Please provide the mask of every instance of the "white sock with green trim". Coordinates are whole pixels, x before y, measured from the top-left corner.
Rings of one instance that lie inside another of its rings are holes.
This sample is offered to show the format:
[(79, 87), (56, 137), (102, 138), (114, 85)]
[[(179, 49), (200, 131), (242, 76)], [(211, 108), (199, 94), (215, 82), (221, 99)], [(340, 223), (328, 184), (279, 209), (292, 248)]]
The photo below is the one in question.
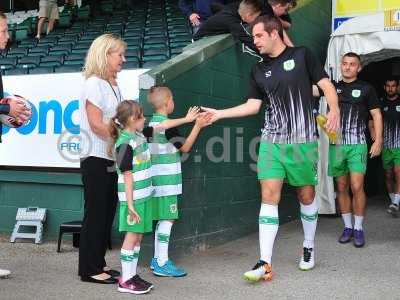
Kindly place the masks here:
[(400, 203), (400, 194), (394, 194), (394, 198), (392, 202), (397, 205), (399, 205)]
[(304, 237), (303, 247), (310, 248), (314, 248), (314, 242), (316, 229), (317, 225), (318, 215), (318, 207), (315, 200), (311, 203), (312, 204), (306, 205), (300, 203), (300, 209), (302, 224), (303, 225)]
[(395, 194), (393, 193), (389, 193), (389, 197), (392, 203), (394, 203), (395, 198)]
[(353, 229), (352, 218), (352, 213), (342, 213), (341, 215), (345, 226), (346, 228), (350, 228)]
[(158, 228), (157, 237), (158, 247), (157, 245), (158, 253), (157, 262), (159, 266), (163, 266), (168, 260), (168, 252), (169, 242), (171, 231), (171, 230), (173, 223), (165, 220), (163, 220), (158, 222)]
[(275, 238), (278, 231), (279, 225), (279, 220), (278, 205), (271, 205), (262, 203), (261, 205), (259, 217), (259, 232), (260, 254), (260, 259), (270, 264), (272, 260), (272, 255)]
[(122, 269), (122, 281), (125, 282), (131, 278), (135, 275), (132, 271), (133, 269), (132, 265), (136, 262), (137, 265), (137, 256), (135, 259), (135, 255), (134, 250), (130, 250), (122, 249), (121, 247), (120, 257)]
[(137, 246), (133, 248), (134, 254), (134, 260), (132, 262), (131, 268), (132, 276), (135, 276), (137, 273), (138, 257), (139, 259), (140, 249), (141, 249), (140, 246)]
[(157, 237), (159, 224), (160, 221), (158, 221), (156, 225), (156, 228), (154, 234), (154, 255), (153, 257), (157, 259), (159, 255), (158, 246), (158, 241)]

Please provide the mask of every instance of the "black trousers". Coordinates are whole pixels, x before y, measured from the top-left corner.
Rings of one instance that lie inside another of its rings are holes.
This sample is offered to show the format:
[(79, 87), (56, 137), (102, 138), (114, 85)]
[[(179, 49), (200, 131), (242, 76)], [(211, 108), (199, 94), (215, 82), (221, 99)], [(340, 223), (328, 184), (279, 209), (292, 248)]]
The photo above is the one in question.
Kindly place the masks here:
[(82, 227), (80, 235), (79, 260), (79, 268), (78, 272), (79, 276), (92, 276), (102, 273), (106, 263), (104, 258), (107, 247), (107, 243), (110, 239), (111, 229), (115, 213), (118, 200), (117, 186), (118, 178), (114, 168), (114, 161), (96, 157), (89, 157), (81, 162), (81, 166), (82, 180), (84, 188), (85, 209)]

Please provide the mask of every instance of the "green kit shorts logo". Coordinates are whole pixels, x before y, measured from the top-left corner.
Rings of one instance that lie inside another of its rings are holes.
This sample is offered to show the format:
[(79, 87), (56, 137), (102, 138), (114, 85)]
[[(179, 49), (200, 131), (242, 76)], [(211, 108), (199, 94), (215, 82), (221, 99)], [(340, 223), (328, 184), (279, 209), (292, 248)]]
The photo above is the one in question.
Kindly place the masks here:
[(285, 71), (290, 71), (294, 69), (295, 65), (295, 63), (293, 59), (290, 60), (286, 61), (285, 61), (283, 65)]
[(176, 213), (177, 209), (177, 205), (175, 204), (171, 204), (170, 207), (170, 212), (172, 213)]

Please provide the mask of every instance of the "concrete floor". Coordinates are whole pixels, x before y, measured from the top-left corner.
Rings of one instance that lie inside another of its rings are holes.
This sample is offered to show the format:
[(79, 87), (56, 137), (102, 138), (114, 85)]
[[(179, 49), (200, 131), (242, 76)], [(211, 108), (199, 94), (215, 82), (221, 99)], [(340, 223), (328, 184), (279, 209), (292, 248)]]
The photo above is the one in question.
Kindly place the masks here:
[[(153, 276), (142, 261), (139, 271), (143, 278), (154, 283), (155, 289), (144, 298), (149, 299), (281, 299), (400, 299), (398, 283), (400, 278), (400, 219), (393, 218), (385, 212), (386, 199), (369, 204), (365, 226), (367, 244), (363, 249), (357, 249), (351, 244), (342, 245), (336, 242), (342, 228), (341, 218), (320, 218), (316, 241), (316, 258), (317, 264), (314, 270), (307, 272), (299, 271), (297, 267), (299, 256), (301, 252), (302, 234), (301, 223), (297, 221), (281, 226), (276, 241), (273, 260), (274, 281), (266, 283), (250, 284), (242, 280), (242, 273), (252, 267), (259, 258), (258, 235), (254, 234), (209, 250), (175, 258), (177, 264), (185, 267), (189, 274), (187, 277), (175, 279), (169, 278), (160, 278)], [(116, 286), (82, 283), (77, 276), (78, 252), (69, 244), (64, 245), (64, 252), (57, 255), (55, 243), (46, 243), (38, 246), (30, 243), (19, 243), (11, 244), (4, 238), (0, 243), (0, 267), (12, 270), (11, 278), (0, 280), (0, 300), (11, 299), (127, 299), (138, 296), (117, 293)], [(120, 270), (119, 257), (119, 250), (115, 249), (107, 255), (108, 264)]]

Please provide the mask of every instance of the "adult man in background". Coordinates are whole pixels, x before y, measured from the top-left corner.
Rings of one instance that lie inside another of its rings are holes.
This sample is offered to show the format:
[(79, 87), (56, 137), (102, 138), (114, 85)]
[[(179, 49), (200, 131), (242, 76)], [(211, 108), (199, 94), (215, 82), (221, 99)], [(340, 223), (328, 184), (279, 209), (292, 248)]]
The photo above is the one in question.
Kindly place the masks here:
[[(6, 114), (15, 117), (20, 117), (26, 110), (25, 106), (18, 102), (14, 101), (9, 104), (4, 104), (0, 105), (0, 114)], [(0, 11), (0, 51), (6, 48), (9, 37), (8, 30), (7, 22), (7, 18), (5, 14)], [(0, 278), (6, 277), (10, 275), (10, 270), (0, 269)], [(0, 98), (1, 100), (4, 96), (2, 78), (0, 72)], [(0, 122), (0, 143), (1, 141), (2, 125)]]
[(228, 0), (179, 0), (178, 6), (181, 10), (187, 17), (192, 27), (193, 35), (197, 32), (202, 22), (206, 21), (210, 17), (212, 16), (213, 12), (213, 6), (218, 6), (219, 8), (224, 5), (227, 4)]
[[(364, 189), (364, 179), (366, 171), (368, 150), (366, 142), (365, 129), (366, 131), (368, 120), (368, 115), (372, 116), (374, 128), (372, 135), (374, 141), (369, 152), (371, 158), (380, 155), (382, 144), (382, 118), (379, 100), (374, 88), (368, 83), (358, 79), (358, 75), (362, 68), (360, 56), (354, 52), (349, 52), (342, 57), (341, 68), (342, 79), (339, 83), (334, 83), (339, 99), (339, 104), (341, 116), (341, 124), (340, 135), (336, 145), (331, 144), (329, 150), (329, 158), (328, 175), (336, 178), (337, 187), (337, 196), (342, 217), (344, 224), (344, 229), (342, 234), (339, 239), (339, 243), (349, 243), (353, 237), (354, 247), (364, 247), (365, 241), (363, 226), (366, 204), (366, 197)], [(353, 196), (350, 196), (349, 190), (351, 190)], [(354, 228), (352, 220), (354, 216)]]
[[(291, 21), (288, 12), (292, 7), (296, 6), (296, 1), (292, 0), (243, 0), (240, 2), (236, 2), (225, 6), (224, 9), (211, 17), (201, 25), (198, 31), (194, 36), (195, 41), (196, 40), (206, 36), (228, 33), (232, 34), (234, 38), (242, 42), (246, 46), (254, 51), (258, 52), (258, 51), (253, 42), (253, 38), (250, 31), (246, 27), (251, 23), (260, 15), (274, 16), (278, 17), (282, 24), (284, 29), (289, 29)], [(286, 45), (293, 46), (293, 44), (284, 30), (284, 41)]]
[[(391, 203), (386, 211), (396, 217), (399, 211), (400, 195), (400, 96), (397, 91), (399, 84), (398, 80), (395, 78), (390, 78), (385, 81), (384, 89), (386, 94), (381, 102), (383, 118), (383, 142), (382, 159), (385, 176), (385, 181), (391, 202)], [(370, 126), (370, 131), (373, 139), (375, 139), (374, 132), (374, 126)], [(372, 121), (369, 125), (373, 125)]]

